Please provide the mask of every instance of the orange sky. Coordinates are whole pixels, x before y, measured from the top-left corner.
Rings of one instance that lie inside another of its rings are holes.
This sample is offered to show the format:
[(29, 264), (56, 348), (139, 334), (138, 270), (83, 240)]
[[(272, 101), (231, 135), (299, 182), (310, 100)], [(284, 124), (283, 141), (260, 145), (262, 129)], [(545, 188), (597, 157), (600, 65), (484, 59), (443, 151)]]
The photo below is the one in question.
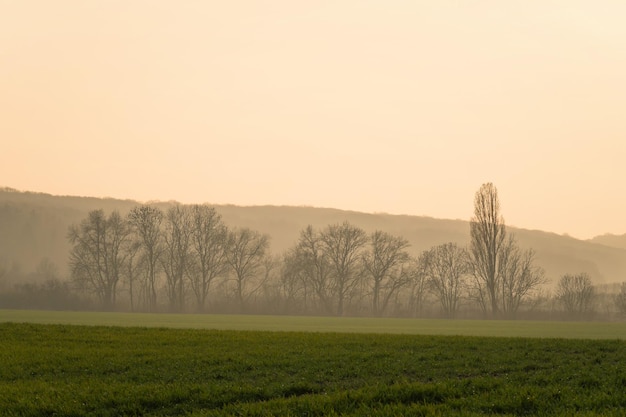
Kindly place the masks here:
[(53, 1), (0, 0), (0, 186), (59, 194), (240, 204), (312, 205), (372, 212), (398, 213), (470, 219), (474, 192), (487, 180), (499, 188), (503, 214), (509, 225), (571, 234), (581, 238), (626, 231), (626, 1), (600, 1), (373, 1), (361, 0), (297, 2), (289, 0), (256, 1), (68, 0)]

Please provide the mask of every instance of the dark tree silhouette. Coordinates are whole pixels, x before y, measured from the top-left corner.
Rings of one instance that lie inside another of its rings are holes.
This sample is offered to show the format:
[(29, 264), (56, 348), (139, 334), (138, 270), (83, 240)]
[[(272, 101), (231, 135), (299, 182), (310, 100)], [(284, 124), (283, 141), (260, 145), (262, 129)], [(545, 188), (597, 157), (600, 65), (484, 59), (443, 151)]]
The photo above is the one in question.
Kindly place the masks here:
[(307, 312), (310, 303), (309, 296), (310, 286), (306, 262), (302, 253), (297, 247), (287, 250), (283, 255), (280, 269), (279, 284), (279, 292), (284, 304), (284, 313), (294, 312), (299, 313)]
[(499, 258), (499, 281), (500, 285), (499, 292), (502, 313), (509, 319), (515, 318), (518, 311), (523, 302), (540, 286), (545, 283), (544, 273), (542, 269), (534, 265), (534, 250), (530, 250), (522, 251), (517, 245), (512, 235), (510, 236), (506, 243), (502, 248)]
[(334, 311), (333, 296), (332, 291), (333, 291), (330, 274), (331, 270), (330, 261), (325, 251), (325, 247), (321, 239), (321, 235), (317, 232), (309, 224), (300, 234), (299, 240), (293, 252), (293, 257), (291, 260), (291, 271), (300, 274), (303, 283), (304, 299), (305, 303), (308, 301), (309, 289), (313, 292), (312, 296), (314, 296), (318, 304), (319, 310), (326, 314), (332, 314)]
[(367, 242), (367, 235), (365, 231), (346, 222), (328, 226), (321, 234), (320, 238), (323, 245), (324, 252), (328, 258), (331, 270), (331, 275), (333, 279), (333, 287), (337, 302), (336, 314), (341, 317), (344, 313), (344, 309), (346, 301), (350, 294), (357, 286), (361, 277), (359, 269), (360, 267), (361, 253)]
[(410, 246), (408, 242), (405, 238), (394, 236), (388, 233), (380, 231), (375, 231), (369, 238), (370, 244), (370, 248), (363, 256), (363, 265), (367, 275), (369, 287), (372, 295), (372, 314), (375, 316), (382, 316), (387, 307), (390, 300), (396, 293), (401, 288), (407, 284), (409, 280), (407, 274), (403, 273), (403, 267), (409, 262), (410, 257), (406, 249)]
[(578, 319), (590, 314), (593, 310), (593, 305), (595, 297), (595, 289), (588, 274), (584, 273), (577, 274), (566, 274), (559, 279), (556, 296), (563, 307), (565, 312), (572, 318)]
[(505, 242), (506, 232), (504, 220), (500, 214), (500, 205), (496, 188), (491, 182), (482, 185), (475, 195), (474, 206), (474, 215), (470, 222), (470, 263), (474, 280), (474, 291), (477, 299), (485, 312), (490, 312), (495, 318), (499, 313), (499, 300), (498, 293), (500, 284), (499, 279), (499, 261)]
[(123, 249), (126, 242), (129, 238), (130, 232), (128, 225), (116, 210), (107, 218), (102, 210), (94, 210), (89, 213), (87, 219), (83, 220), (78, 226), (74, 225), (69, 228), (68, 238), (73, 246), (70, 255), (70, 268), (72, 279), (82, 288), (96, 294), (104, 309), (112, 309), (116, 300), (116, 289), (124, 267), (126, 254)]
[(141, 262), (144, 266), (143, 291), (147, 306), (150, 311), (155, 311), (157, 306), (157, 297), (158, 263), (163, 251), (163, 244), (161, 226), (164, 216), (162, 211), (155, 207), (147, 205), (142, 205), (132, 209), (129, 214), (129, 221), (133, 230), (134, 238), (138, 243)]
[(216, 278), (225, 274), (227, 270), (227, 257), (228, 229), (215, 209), (206, 205), (194, 205), (191, 209), (192, 213), (191, 232), (192, 263), (189, 272), (190, 285), (195, 295), (198, 311), (204, 311), (211, 284)]
[(191, 227), (192, 221), (191, 212), (189, 206), (176, 205), (169, 208), (166, 214), (166, 219), (163, 236), (164, 244), (164, 251), (161, 260), (162, 266), (166, 276), (166, 283), (168, 296), (170, 303), (170, 308), (174, 311), (183, 311), (185, 302), (185, 277), (189, 270), (191, 265)]
[(409, 312), (411, 317), (419, 317), (422, 313), (427, 293), (428, 285), (428, 281), (425, 267), (427, 264), (425, 260), (425, 254), (423, 254), (417, 259), (411, 259), (408, 267), (405, 273), (408, 274), (409, 280)]
[(256, 231), (246, 228), (231, 230), (228, 240), (227, 261), (234, 275), (235, 287), (235, 296), (239, 304), (241, 311), (245, 311), (247, 298), (255, 292), (260, 287), (262, 283), (257, 283), (254, 289), (250, 289), (248, 284), (260, 273), (264, 258), (269, 247), (269, 237)]
[(453, 318), (456, 316), (461, 298), (467, 284), (467, 278), (470, 271), (467, 252), (455, 243), (446, 243), (432, 248), (423, 254), (421, 261), (423, 265), (423, 270), (426, 275), (430, 291), (435, 295), (441, 305), (444, 315), (449, 318)]

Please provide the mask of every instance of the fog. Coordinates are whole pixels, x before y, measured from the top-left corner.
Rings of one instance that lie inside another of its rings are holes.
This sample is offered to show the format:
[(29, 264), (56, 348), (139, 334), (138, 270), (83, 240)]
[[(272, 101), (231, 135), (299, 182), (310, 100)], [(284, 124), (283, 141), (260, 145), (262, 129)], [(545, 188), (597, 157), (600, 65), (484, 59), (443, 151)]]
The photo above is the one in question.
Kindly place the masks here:
[[(406, 254), (417, 262), (427, 251), (450, 241), (462, 248), (469, 246), (469, 222), (422, 217), (373, 214), (307, 207), (267, 206), (248, 207), (230, 206), (214, 206), (215, 212), (229, 231), (248, 229), (269, 239), (256, 266), (237, 295), (233, 272), (227, 268), (217, 271), (200, 309), (189, 269), (181, 275), (184, 291), (177, 293), (167, 287), (167, 275), (162, 263), (157, 263), (156, 297), (153, 305), (147, 303), (138, 280), (132, 290), (127, 276), (116, 283), (115, 298), (106, 305), (97, 293), (79, 283), (72, 274), (70, 255), (73, 245), (68, 238), (70, 227), (78, 227), (97, 209), (106, 217), (117, 211), (124, 216), (142, 204), (134, 201), (80, 197), (65, 197), (5, 190), (0, 193), (0, 224), (4, 232), (0, 237), (0, 308), (21, 308), (140, 311), (155, 311), (252, 313), (419, 317), (446, 317), (432, 288), (405, 282), (381, 305), (372, 310), (371, 290), (365, 283), (366, 270), (361, 269), (361, 257), (371, 250), (369, 240), (365, 240), (355, 258), (354, 282), (350, 281), (351, 289), (345, 293), (345, 307), (338, 311), (334, 300), (327, 306), (313, 294), (314, 287), (309, 288), (308, 302), (303, 304), (304, 287), (300, 287), (298, 275), (290, 275), (289, 257), (309, 224), (315, 233), (322, 233), (332, 226), (347, 223), (369, 236), (376, 230), (406, 240)], [(597, 243), (539, 231), (522, 230), (508, 227), (509, 233), (515, 236), (520, 248), (535, 250), (535, 264), (544, 272), (545, 280), (520, 307), (515, 318), (552, 319), (575, 318), (579, 319), (620, 318), (617, 295), (626, 269), (626, 249), (618, 246), (625, 240), (617, 236), (600, 236)], [(593, 301), (584, 312), (569, 312), (559, 300), (559, 280), (565, 275), (585, 272), (594, 288)], [(483, 318), (486, 312), (463, 289), (456, 317)], [(152, 205), (164, 216), (177, 204), (170, 202)], [(168, 233), (167, 218), (160, 227), (162, 233)], [(329, 300), (334, 299), (332, 287), (327, 287)], [(406, 272), (414, 268), (408, 263), (401, 268)], [(178, 300), (173, 305), (170, 295)]]

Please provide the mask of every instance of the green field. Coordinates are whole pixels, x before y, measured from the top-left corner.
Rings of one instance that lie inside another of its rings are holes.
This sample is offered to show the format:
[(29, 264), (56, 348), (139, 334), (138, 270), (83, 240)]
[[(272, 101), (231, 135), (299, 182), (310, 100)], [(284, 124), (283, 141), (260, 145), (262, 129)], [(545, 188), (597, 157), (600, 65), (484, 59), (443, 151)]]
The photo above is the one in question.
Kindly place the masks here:
[(622, 415), (626, 402), (626, 351), (623, 340), (577, 340), (369, 334), (270, 332), (22, 324), (6, 323), (0, 325), (2, 340), (0, 355), (0, 414), (22, 416), (61, 415), (65, 416), (168, 415), (212, 416), (217, 415), (486, 415)]
[(228, 330), (261, 330), (265, 331), (365, 333), (444, 335), (502, 337), (561, 338), (593, 339), (626, 339), (626, 322), (559, 322), (537, 321), (475, 320), (412, 319), (285, 316), (224, 315), (192, 314), (159, 314), (45, 311), (11, 310), (0, 310), (0, 322), (24, 322), (30, 323), (146, 327), (186, 328)]
[[(405, 415), (477, 416), (482, 415), (624, 415), (626, 408), (626, 345), (623, 326), (609, 323), (584, 323), (577, 327), (567, 327), (575, 323), (521, 323), (513, 330), (514, 322), (486, 322), (349, 319), (241, 316), (135, 315), (93, 313), (0, 312), (0, 416), (144, 416), (291, 415), (295, 416), (360, 415), (396, 416)], [(450, 333), (511, 331), (545, 335), (563, 325), (571, 332), (561, 331), (562, 338), (490, 337), (425, 335), (407, 333), (442, 331)], [(290, 331), (213, 330), (220, 327), (277, 329)], [(38, 321), (48, 323), (67, 321), (91, 325), (34, 324)], [(575, 339), (578, 333), (606, 340)], [(609, 338), (609, 330), (622, 332)], [(603, 331), (590, 332), (598, 324)]]

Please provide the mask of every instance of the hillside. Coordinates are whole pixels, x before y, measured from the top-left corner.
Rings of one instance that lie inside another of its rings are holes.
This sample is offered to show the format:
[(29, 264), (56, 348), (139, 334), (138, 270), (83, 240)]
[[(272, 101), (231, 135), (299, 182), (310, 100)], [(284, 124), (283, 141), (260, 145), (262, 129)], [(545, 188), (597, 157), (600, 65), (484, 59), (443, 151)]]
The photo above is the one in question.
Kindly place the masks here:
[[(59, 268), (61, 275), (66, 275), (68, 254), (70, 246), (65, 236), (69, 226), (82, 220), (90, 210), (103, 209), (107, 212), (118, 210), (123, 214), (139, 203), (134, 201), (85, 197), (55, 196), (41, 193), (20, 192), (9, 189), (0, 189), (0, 265), (10, 268), (16, 265), (24, 273), (33, 272), (42, 259), (48, 258)], [(228, 205), (220, 205), (215, 208), (221, 213), (225, 222), (232, 227), (249, 227), (270, 235), (272, 252), (280, 253), (295, 243), (301, 230), (310, 224), (317, 228), (322, 228), (329, 224), (348, 221), (368, 231), (379, 229), (407, 238), (411, 244), (411, 252), (416, 255), (432, 246), (450, 241), (465, 245), (469, 242), (469, 225), (467, 221), (403, 215), (371, 214), (326, 208), (271, 206), (244, 207)], [(546, 270), (547, 277), (554, 283), (563, 273), (587, 271), (597, 284), (622, 281), (626, 275), (626, 244), (619, 245), (620, 239), (616, 239), (614, 245), (601, 237), (587, 241), (540, 231), (509, 228), (517, 237), (521, 247), (536, 249), (538, 264)], [(158, 202), (158, 206), (165, 209), (174, 202)], [(468, 214), (473, 209), (468, 202)]]
[(626, 234), (619, 235), (609, 234), (598, 236), (590, 240), (590, 242), (617, 248), (626, 249)]

